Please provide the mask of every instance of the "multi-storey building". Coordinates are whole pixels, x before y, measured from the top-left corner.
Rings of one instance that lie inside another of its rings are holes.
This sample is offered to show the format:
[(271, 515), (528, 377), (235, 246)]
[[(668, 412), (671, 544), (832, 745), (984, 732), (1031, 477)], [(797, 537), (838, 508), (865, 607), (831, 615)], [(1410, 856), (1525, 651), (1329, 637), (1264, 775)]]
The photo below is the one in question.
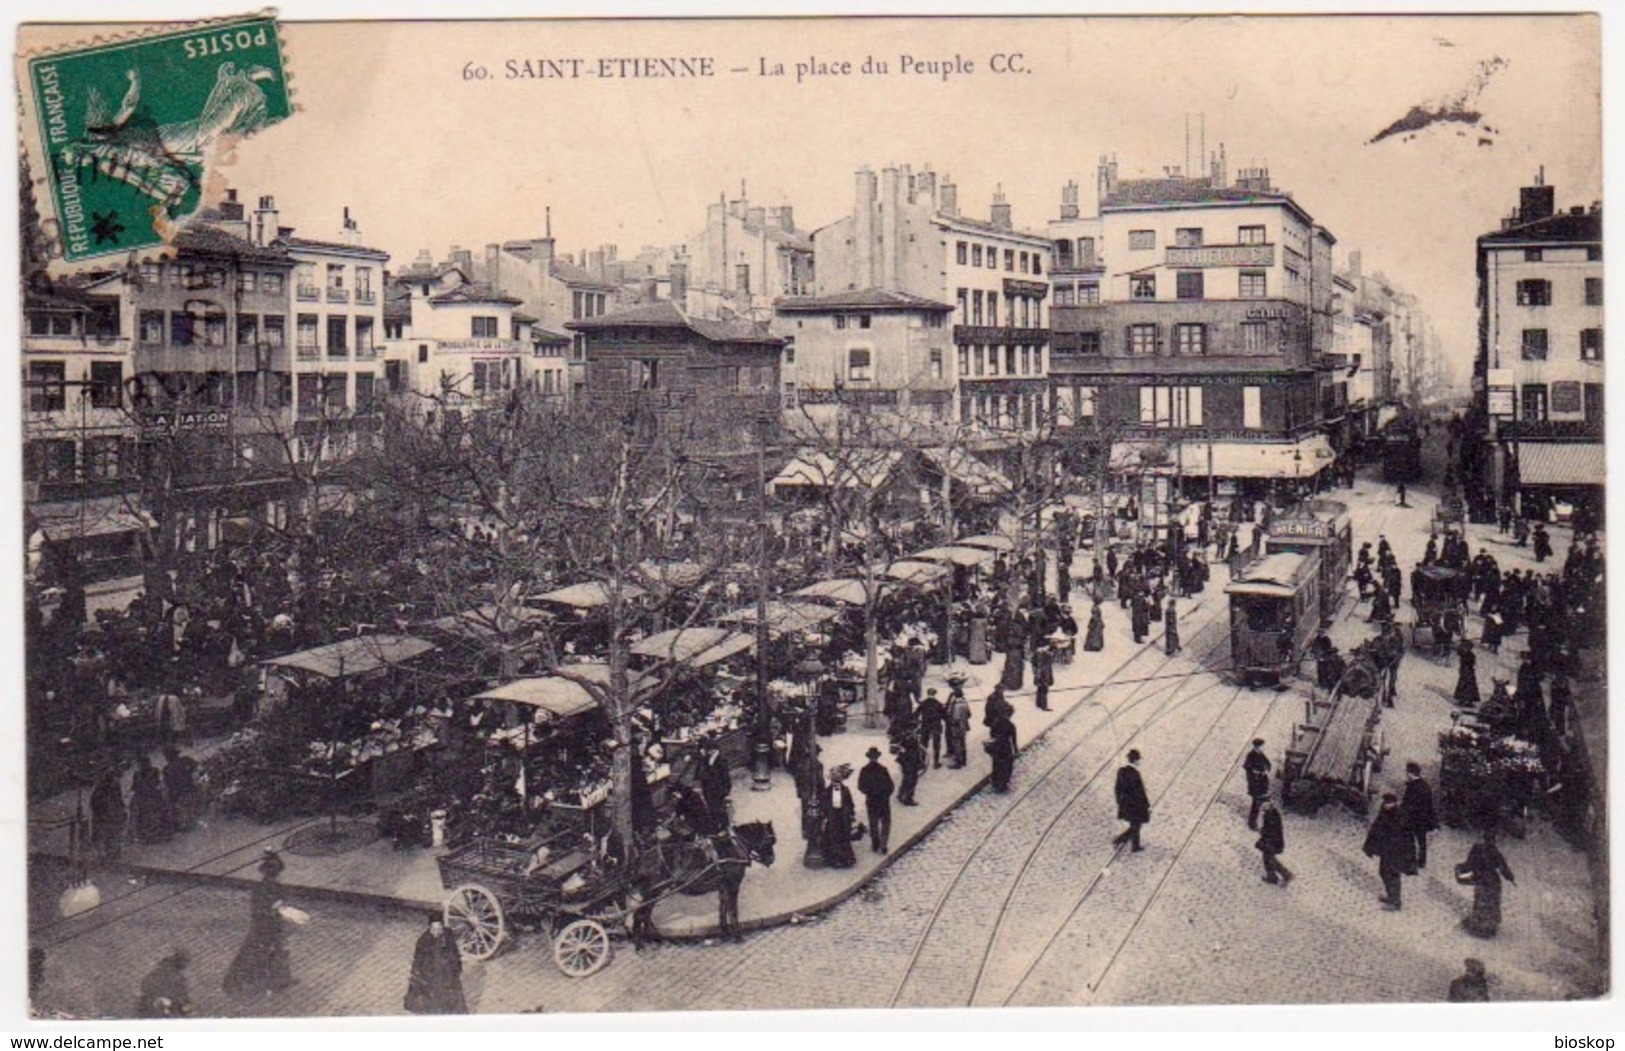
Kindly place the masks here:
[(731, 201), (724, 199), (708, 206), (705, 227), (688, 239), (679, 258), (683, 309), (693, 317), (720, 317), (727, 311), (757, 320), (768, 320), (776, 299), (805, 296), (813, 290), (813, 246), (810, 237), (795, 228), (792, 206), (766, 207), (751, 205), (741, 186), (741, 198)]
[(1328, 362), (1334, 369), (1334, 383), (1345, 384), (1345, 415), (1342, 426), (1343, 442), (1337, 445), (1340, 451), (1374, 436), (1384, 420), (1383, 410), (1397, 397), (1392, 366), (1392, 320), (1395, 292), (1382, 277), (1363, 273), (1360, 251), (1349, 252), (1344, 270), (1334, 275), (1334, 334)]
[[(476, 408), (526, 386), (552, 394), (561, 394), (566, 371), (563, 336), (542, 337), (546, 354), (539, 353), (533, 317), (521, 311), (519, 298), (467, 278), (462, 267), (454, 264), (435, 266), (421, 256), (418, 263), (391, 278), (386, 315), (385, 378), (391, 395), (418, 395), (446, 409)], [(552, 368), (538, 369), (538, 361), (552, 361)]]
[(1555, 189), (1541, 179), (1521, 190), (1519, 208), (1495, 231), (1477, 238), (1479, 340), (1473, 382), (1479, 441), (1475, 475), (1497, 504), (1540, 514), (1549, 498), (1588, 503), (1596, 514), (1602, 511), (1601, 488), (1605, 481), (1603, 434), (1604, 409), (1602, 216), (1600, 204), (1555, 211)]
[[(1003, 192), (995, 192), (989, 221), (960, 215), (957, 186), (928, 167), (917, 173), (907, 166), (885, 168), (878, 176), (867, 167), (856, 172), (853, 213), (813, 232), (815, 295), (898, 293), (952, 306), (951, 352), (943, 370), (958, 421), (1032, 430), (1044, 423), (1049, 407), (1047, 373), (1049, 340), (1047, 300), (1051, 243), (1047, 237), (1017, 230)], [(876, 345), (875, 356), (911, 354), (908, 345)], [(910, 361), (902, 372), (933, 376)]]
[(1271, 482), (1307, 482), (1332, 463), (1335, 453), (1324, 431), (1327, 409), (1336, 402), (1324, 356), (1331, 348), (1333, 327), (1332, 238), (1291, 195), (1273, 187), (1265, 170), (1245, 171), (1229, 186), (1220, 159), (1209, 176), (1118, 180), (1116, 161), (1103, 159), (1098, 172), (1098, 215), (1079, 216), (1075, 186), (1063, 191), (1062, 217), (1049, 228), (1063, 266), (1049, 275), (1059, 300), (1051, 310), (1053, 350), (1050, 366), (1057, 420), (1081, 439), (1110, 447), (1114, 462), (1126, 466), (1139, 463), (1182, 478), (1218, 478), (1217, 493), (1264, 492)]

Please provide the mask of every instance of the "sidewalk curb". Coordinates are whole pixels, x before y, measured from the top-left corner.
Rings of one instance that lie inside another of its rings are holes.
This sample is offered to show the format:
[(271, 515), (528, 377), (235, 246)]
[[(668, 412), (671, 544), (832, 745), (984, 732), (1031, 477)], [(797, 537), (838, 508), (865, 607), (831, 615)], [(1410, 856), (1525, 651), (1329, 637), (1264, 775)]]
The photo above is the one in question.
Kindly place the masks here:
[[(992, 779), (990, 771), (978, 779), (900, 845), (891, 850), (866, 874), (848, 887), (805, 908), (740, 922), (739, 929), (742, 933), (759, 931), (781, 926), (794, 925), (795, 917), (809, 918), (821, 914), (850, 899), (881, 875), (899, 858), (920, 842), (961, 805), (988, 785)], [(679, 934), (661, 934), (662, 940), (675, 943), (707, 940), (720, 937), (720, 929), (713, 926)], [(1090, 690), (1090, 695), (1109, 683), (1123, 669), (1157, 643), (1152, 639), (1141, 645), (1114, 668)], [(1024, 754), (1085, 704), (1081, 699), (1074, 708), (1042, 730), (1034, 734), (1019, 751)], [(1201, 607), (1208, 597), (1205, 593), (1187, 612), (1187, 616)]]
[[(960, 806), (989, 785), (991, 771), (978, 778), (855, 882), (811, 905), (740, 922), (739, 932), (754, 932), (784, 926), (797, 925), (797, 921), (822, 914), (855, 896), (933, 831)], [(444, 901), (429, 902), (364, 891), (285, 882), (289, 897), (400, 910), (422, 914), (443, 912)], [(189, 870), (178, 870), (121, 861), (96, 862), (88, 866), (93, 870), (160, 881), (251, 891), (258, 883), (257, 879)], [(1024, 755), (1083, 705), (1088, 697), (1110, 682), (1128, 665), (1159, 644), (1160, 634), (1140, 645), (1101, 678), (1072, 709), (1029, 738), (1020, 751)], [(660, 940), (672, 943), (698, 942), (720, 938), (720, 928), (713, 924), (680, 933), (660, 934)], [(28, 859), (74, 866), (83, 862), (63, 854), (49, 851), (29, 851)], [(1205, 593), (1183, 614), (1182, 620), (1203, 607), (1209, 596)], [(1030, 688), (1017, 693), (1031, 693)]]

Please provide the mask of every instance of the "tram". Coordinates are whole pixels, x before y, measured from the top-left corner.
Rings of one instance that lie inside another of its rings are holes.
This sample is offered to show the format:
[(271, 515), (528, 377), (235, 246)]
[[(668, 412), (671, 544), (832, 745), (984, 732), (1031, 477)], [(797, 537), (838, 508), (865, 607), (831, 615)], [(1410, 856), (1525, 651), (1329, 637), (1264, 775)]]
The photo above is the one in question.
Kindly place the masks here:
[(1381, 434), (1384, 480), (1391, 484), (1416, 482), (1422, 477), (1422, 463), (1421, 458), (1422, 438), (1415, 425), (1396, 421)]
[(1293, 553), (1318, 556), (1319, 588), (1319, 622), (1321, 627), (1327, 627), (1344, 598), (1353, 556), (1352, 520), (1346, 505), (1338, 501), (1315, 499), (1307, 502), (1299, 511), (1273, 519), (1266, 543), (1266, 553)]
[(1232, 662), (1238, 681), (1245, 685), (1282, 684), (1294, 674), (1321, 625), (1320, 553), (1276, 552), (1265, 556), (1244, 569), (1224, 590), (1230, 600)]

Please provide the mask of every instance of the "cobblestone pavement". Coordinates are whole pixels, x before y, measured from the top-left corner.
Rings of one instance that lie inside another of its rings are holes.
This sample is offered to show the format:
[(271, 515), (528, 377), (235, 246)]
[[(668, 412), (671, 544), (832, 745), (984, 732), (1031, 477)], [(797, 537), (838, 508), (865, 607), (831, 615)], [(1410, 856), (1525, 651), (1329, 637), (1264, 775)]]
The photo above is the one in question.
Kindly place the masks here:
[[(1010, 795), (980, 791), (852, 899), (821, 917), (748, 935), (741, 945), (654, 945), (637, 954), (621, 942), (611, 965), (587, 980), (567, 979), (553, 966), (545, 937), (533, 933), (467, 975), (470, 1004), (481, 1013), (760, 1009), (1015, 1004), (1292, 1004), (1439, 1000), (1467, 954), (1486, 960), (1496, 1000), (1576, 998), (1601, 993), (1586, 860), (1539, 821), (1503, 847), (1519, 882), (1507, 889), (1503, 929), (1493, 941), (1474, 940), (1458, 928), (1471, 894), (1449, 876), (1469, 845), (1465, 833), (1446, 829), (1434, 836), (1425, 874), (1407, 880), (1402, 912), (1380, 909), (1375, 864), (1360, 854), (1364, 820), (1330, 805), (1313, 818), (1286, 813), (1287, 863), (1298, 877), (1288, 888), (1262, 884), (1239, 761), (1251, 736), (1264, 736), (1277, 766), (1308, 689), (1237, 691), (1200, 665), (1211, 650), (1222, 661), (1226, 615), (1216, 589), (1187, 625), (1185, 653), (1171, 659), (1150, 646), (1021, 757)], [(219, 994), (217, 980), (243, 933), (246, 894), (154, 884), (103, 908), (141, 908), (138, 918), (108, 925), (93, 916), (42, 931), (50, 955), (45, 1002), (90, 1014), (126, 1012), (140, 974), (175, 940), (192, 944), (199, 1007), (206, 1014), (398, 1014), (417, 918), (365, 908), (322, 905), (315, 922), (294, 934), (291, 951), (303, 984), (272, 1003), (235, 1005)], [(1381, 775), (1385, 787), (1397, 787), (1411, 758), (1437, 783), (1436, 733), (1448, 724), (1454, 667), (1412, 651), (1402, 665), (1399, 701), (1381, 721), (1391, 753)], [(1414, 492), (1415, 509), (1396, 508), (1386, 488), (1364, 480), (1351, 498), (1357, 542), (1386, 533), (1405, 567), (1421, 554), (1432, 504)], [(1140, 855), (1116, 851), (1112, 772), (1131, 741), (1140, 751), (1155, 814)], [(1332, 635), (1344, 647), (1366, 635), (1368, 608), (1349, 595)], [(1114, 652), (1124, 654), (1121, 619), (1113, 616)], [(797, 864), (798, 845), (785, 845), (780, 864)], [(1512, 666), (1522, 646), (1508, 644), (1501, 661)], [(1495, 545), (1504, 565), (1524, 555)]]

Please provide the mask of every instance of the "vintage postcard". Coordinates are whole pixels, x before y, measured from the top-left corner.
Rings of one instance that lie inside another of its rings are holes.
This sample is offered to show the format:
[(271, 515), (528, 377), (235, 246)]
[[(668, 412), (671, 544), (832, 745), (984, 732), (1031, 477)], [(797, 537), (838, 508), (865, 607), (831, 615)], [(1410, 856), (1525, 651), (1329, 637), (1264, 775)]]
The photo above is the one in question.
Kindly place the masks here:
[(317, 19), (313, 9), (99, 25), (83, 7), (18, 27), (23, 572), (12, 593), (26, 647), (27, 934), (28, 1009), (34, 1020), (316, 1018), (870, 1008), (1140, 1007), (1595, 1002), (1609, 996), (1601, 24), (1594, 14), (595, 19)]

